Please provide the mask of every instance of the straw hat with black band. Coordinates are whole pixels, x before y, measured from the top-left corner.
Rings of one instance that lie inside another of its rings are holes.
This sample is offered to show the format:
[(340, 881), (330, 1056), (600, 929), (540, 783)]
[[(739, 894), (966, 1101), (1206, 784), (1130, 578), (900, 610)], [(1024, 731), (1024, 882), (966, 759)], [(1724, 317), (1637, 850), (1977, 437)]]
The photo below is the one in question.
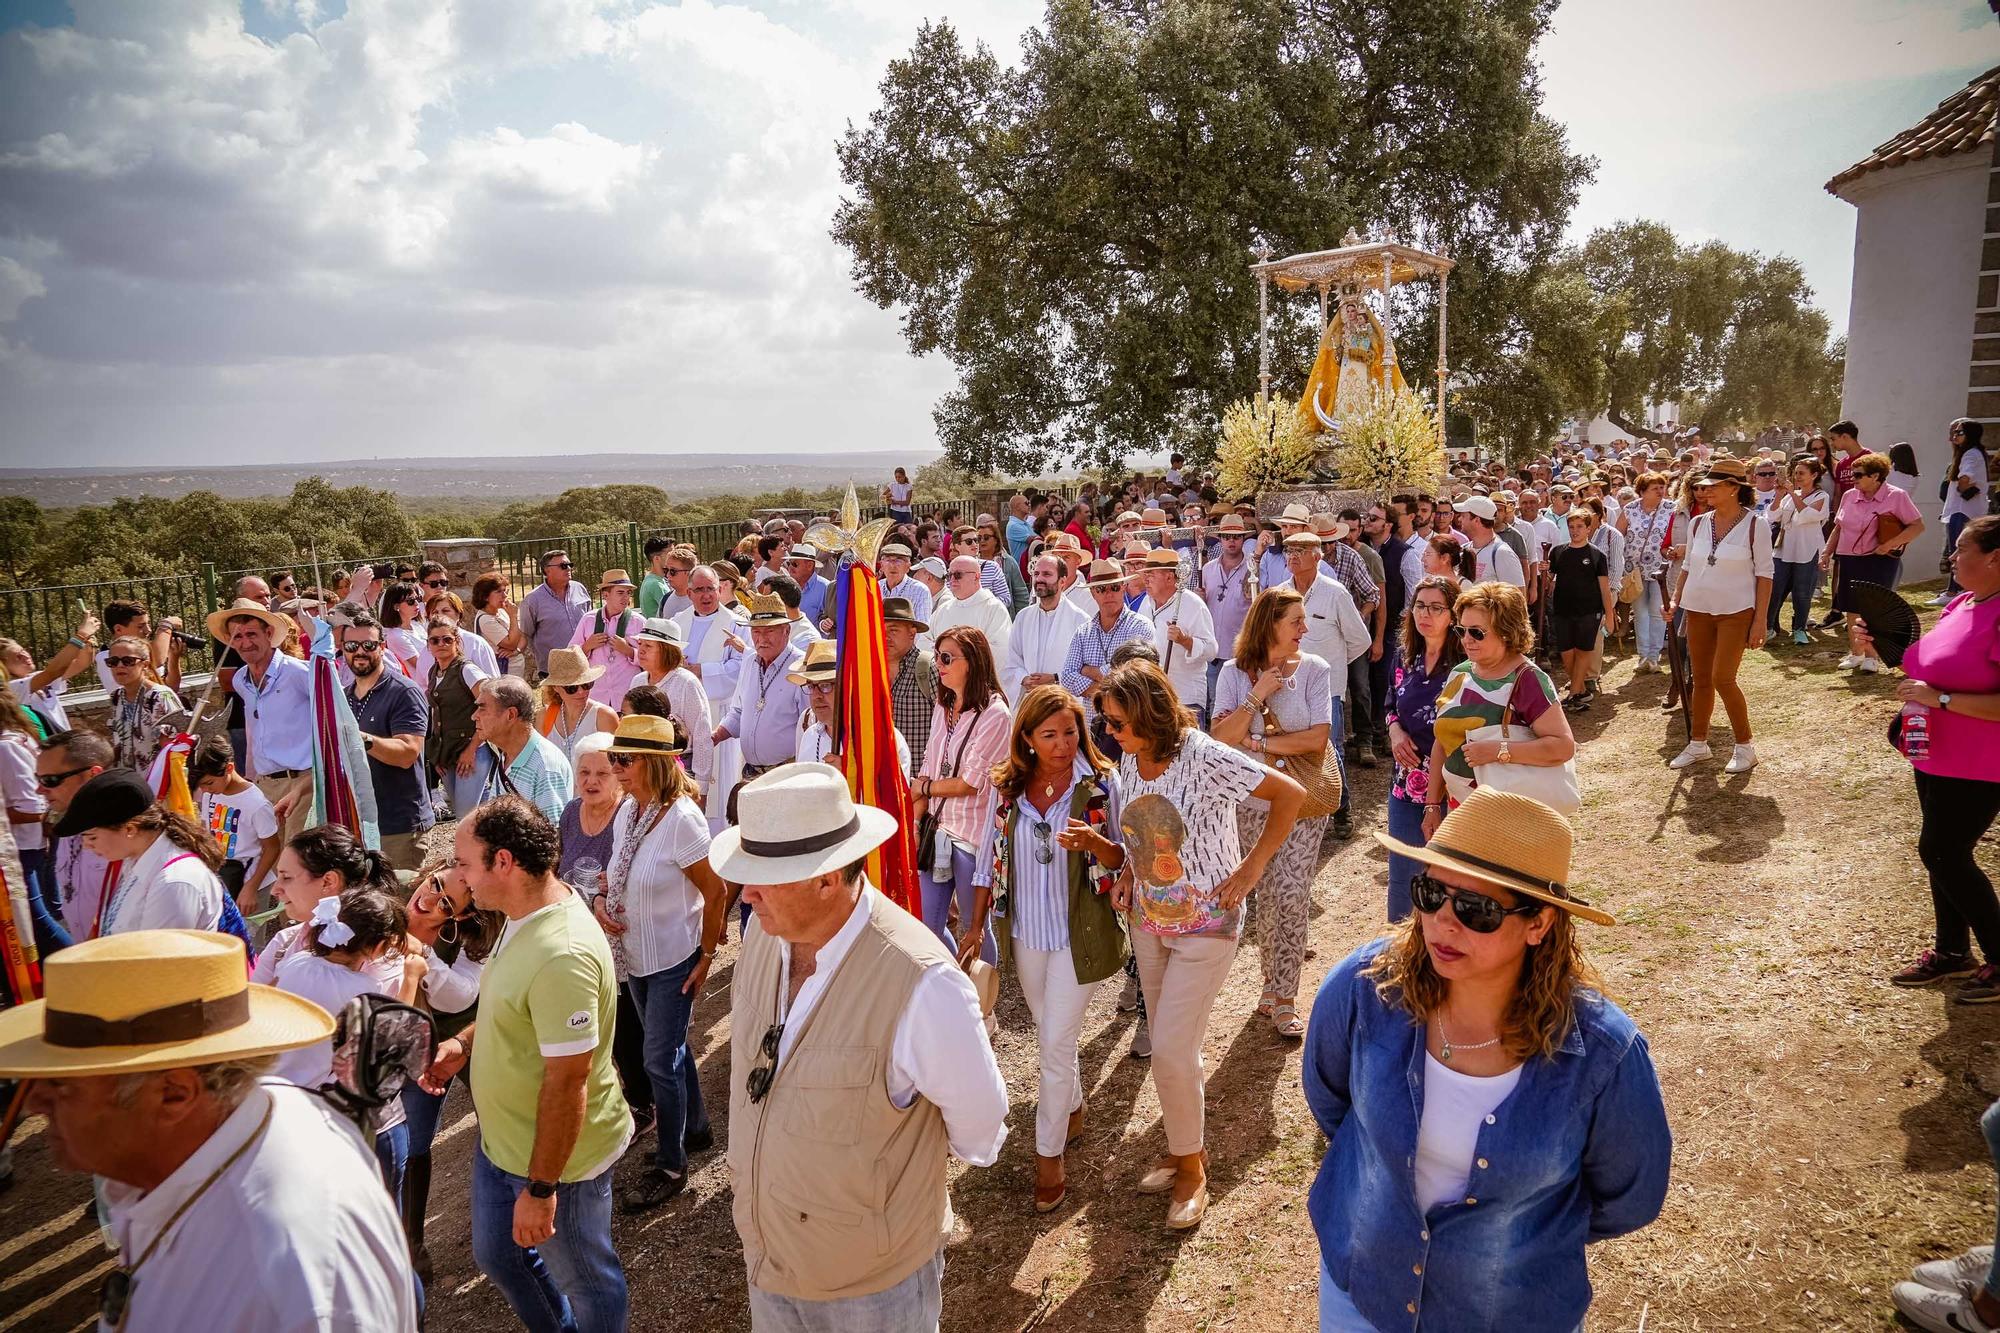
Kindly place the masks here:
[(211, 613), (206, 617), (205, 626), (211, 638), (223, 643), (229, 642), (228, 623), (239, 618), (253, 618), (265, 624), (276, 638), (281, 639), (294, 628), (287, 618), (254, 599), (238, 598), (230, 606)]
[(645, 714), (636, 714), (620, 718), (607, 754), (651, 755), (669, 757), (684, 754), (688, 747), (688, 736), (671, 719)]
[(797, 667), (787, 673), (787, 680), (794, 684), (805, 685), (830, 683), (837, 679), (838, 644), (829, 639), (818, 639), (807, 644), (805, 655)]
[(1572, 860), (1573, 830), (1566, 818), (1542, 803), (1524, 795), (1481, 787), (1473, 789), (1463, 803), (1446, 815), (1427, 845), (1409, 845), (1378, 831), (1374, 836), (1388, 851), (1544, 902), (1599, 925), (1616, 925), (1615, 917), (1576, 898), (1568, 885)]
[(611, 588), (623, 588), (630, 589), (635, 586), (624, 568), (612, 568), (605, 570), (598, 583), (596, 589), (600, 594)]
[(0, 1078), (65, 1078), (136, 1073), (191, 1067), (274, 1054), (328, 1039), (335, 1029), (332, 1017), (307, 999), (248, 981), (245, 946), (232, 935), (188, 930), (146, 930), (112, 934), (81, 942), (50, 956), (43, 963), (45, 997), (0, 1013)]
[(855, 805), (842, 772), (822, 762), (789, 763), (744, 785), (737, 794), (738, 824), (719, 832), (710, 844), (710, 862), (718, 876), (732, 883), (758, 885), (792, 884), (841, 870), (887, 840), (898, 830), (894, 815), (873, 806)]

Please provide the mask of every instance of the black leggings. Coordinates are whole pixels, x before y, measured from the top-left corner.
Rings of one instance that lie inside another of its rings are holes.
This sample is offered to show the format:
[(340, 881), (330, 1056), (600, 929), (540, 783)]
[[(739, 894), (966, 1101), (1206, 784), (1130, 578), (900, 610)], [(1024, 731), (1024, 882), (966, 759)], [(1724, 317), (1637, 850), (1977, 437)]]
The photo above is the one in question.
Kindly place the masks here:
[(1975, 847), (2000, 813), (2000, 782), (1937, 776), (1913, 769), (1922, 818), (1917, 852), (1928, 873), (1936, 918), (1936, 950), (1946, 956), (1966, 955), (1975, 936), (1986, 963), (2000, 962), (2000, 904), (1990, 879), (1975, 860)]

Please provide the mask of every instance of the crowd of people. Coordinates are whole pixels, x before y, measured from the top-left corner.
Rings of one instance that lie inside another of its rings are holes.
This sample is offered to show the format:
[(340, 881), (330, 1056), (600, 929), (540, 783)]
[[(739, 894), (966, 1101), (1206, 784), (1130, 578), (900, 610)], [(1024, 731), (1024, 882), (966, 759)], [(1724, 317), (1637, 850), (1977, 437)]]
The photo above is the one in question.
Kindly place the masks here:
[[(47, 997), (0, 1015), (0, 1077), (30, 1078), (59, 1163), (95, 1174), (133, 1328), (166, 1328), (197, 1307), (217, 1327), (415, 1327), (432, 1270), (424, 1234), (439, 1113), (452, 1081), (465, 1083), (479, 1124), (468, 1210), (475, 1262), (528, 1329), (623, 1329), (630, 1298), (610, 1219), (666, 1207), (717, 1142), (688, 1035), (734, 920), (726, 1146), (754, 1329), (935, 1329), (950, 1216), (946, 1160), (990, 1166), (1006, 1138), (1010, 1095), (990, 1045), (1001, 976), (1021, 988), (1036, 1035), (1034, 1212), (1061, 1209), (1087, 1109), (1079, 1046), (1085, 1009), (1114, 976), (1161, 1106), (1165, 1150), (1130, 1186), (1163, 1198), (1166, 1229), (1198, 1227), (1209, 1205), (1203, 1045), (1242, 938), (1255, 938), (1269, 1031), (1304, 1046), (1304, 1095), (1329, 1144), (1311, 1195), (1324, 1329), (1577, 1328), (1590, 1302), (1584, 1244), (1644, 1227), (1664, 1204), (1673, 1145), (1646, 1041), (1591, 970), (1580, 924), (1615, 924), (1574, 890), (1579, 715), (1611, 705), (1603, 665), (1630, 629), (1638, 673), (1673, 668), (1688, 737), (1671, 768), (1704, 764), (1720, 697), (1739, 776), (1759, 762), (1737, 669), (1792, 605), (1795, 642), (1839, 624), (1854, 672), (1879, 670), (1880, 651), (1852, 589), (1897, 583), (1899, 555), (1924, 527), (1894, 466), (1847, 424), (1718, 449), (1701, 438), (1562, 448), (1511, 471), (1492, 463), (1331, 513), (1224, 497), (1183, 468), (1072, 496), (1023, 491), (1000, 514), (917, 522), (905, 473), (883, 489), (895, 526), (878, 550), (887, 682), (915, 826), (851, 799), (835, 735), (834, 559), (793, 519), (751, 525), (724, 560), (655, 540), (640, 580), (609, 568), (587, 589), (558, 549), (524, 597), (493, 573), (460, 590), (442, 565), (356, 570), (331, 590), (251, 577), (209, 621), (226, 705), (187, 763), (198, 817), (168, 807), (145, 770), (188, 720), (174, 683), (183, 638), (127, 604), (87, 616), (51, 662), (1, 642), (0, 772)], [(2000, 907), (1971, 850), (2000, 809), (1999, 519), (1986, 517), (1985, 458), (1975, 423), (1955, 423), (1945, 519), (1954, 557), (1943, 618), (1901, 661), (1937, 939), (1895, 983), (1960, 982), (1964, 1002), (2000, 1000)], [(299, 1093), (335, 1077), (329, 1014), (366, 994), (420, 1007), (435, 1023), (436, 1055), (364, 1137)], [(1308, 919), (1324, 838), (1349, 839), (1360, 821), (1389, 852), (1380, 937), (1338, 962), (1302, 1005)], [(374, 833), (315, 824), (317, 680), (336, 680), (361, 737)], [(865, 873), (870, 851), (906, 833), (919, 868), (915, 913), (899, 909)], [(105, 729), (70, 723), (63, 692), (95, 660), (111, 701)], [(215, 1293), (216, 1255), (167, 1244), (179, 1227), (258, 1267)], [(304, 1159), (338, 1182), (308, 1201), (282, 1169)], [(1390, 766), (1379, 813), (1347, 773)], [(216, 932), (255, 946), (232, 976)], [(1831, 618), (1812, 620), (1821, 573), (1831, 574)], [(285, 1246), (226, 1244), (277, 1226)]]

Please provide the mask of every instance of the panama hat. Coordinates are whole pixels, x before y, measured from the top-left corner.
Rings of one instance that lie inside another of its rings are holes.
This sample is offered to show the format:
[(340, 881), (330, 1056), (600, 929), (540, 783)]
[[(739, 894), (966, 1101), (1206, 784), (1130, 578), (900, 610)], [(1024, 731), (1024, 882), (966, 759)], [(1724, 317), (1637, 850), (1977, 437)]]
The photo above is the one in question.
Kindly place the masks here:
[(1142, 512), (1141, 519), (1142, 523), (1149, 526), (1165, 526), (1168, 521), (1168, 517), (1164, 509), (1156, 507), (1148, 507)]
[(677, 648), (685, 648), (685, 635), (679, 623), (671, 618), (655, 617), (645, 619), (641, 629), (635, 637), (640, 640), (662, 643)]
[(262, 622), (280, 639), (290, 633), (293, 627), (289, 621), (259, 601), (247, 598), (237, 598), (230, 606), (211, 613), (206, 617), (205, 626), (211, 638), (224, 643), (229, 642), (228, 621), (249, 616)]
[(752, 595), (749, 604), (748, 622), (753, 626), (783, 625), (789, 622), (785, 603), (777, 595), (760, 591)]
[(268, 986), (248, 984), (245, 946), (231, 935), (191, 930), (147, 930), (113, 934), (81, 942), (44, 958), (44, 997), (0, 1013), (0, 1078), (61, 1078), (133, 1073), (196, 1066), (277, 1053), (331, 1038), (333, 1017), (311, 1001)]
[(1143, 563), (1150, 567), (1178, 571), (1180, 560), (1178, 552), (1171, 548), (1162, 547), (1149, 549), (1143, 558)]
[(634, 584), (626, 570), (619, 568), (612, 568), (605, 570), (597, 585), (597, 591), (602, 592), (608, 589), (617, 587), (632, 588)]
[(854, 804), (845, 776), (829, 764), (797, 761), (744, 784), (737, 794), (738, 824), (717, 834), (710, 846), (710, 861), (718, 877), (733, 883), (752, 885), (789, 884), (847, 867), (897, 833), (896, 817), (876, 807)]
[(912, 625), (918, 633), (928, 632), (929, 626), (915, 615), (912, 604), (908, 598), (898, 597), (890, 597), (883, 600), (883, 616), (885, 623), (902, 623)]
[(1545, 902), (1597, 924), (1616, 925), (1615, 917), (1576, 898), (1568, 887), (1574, 831), (1565, 817), (1535, 799), (1515, 793), (1475, 787), (1465, 801), (1447, 815), (1427, 844), (1413, 847), (1378, 831), (1375, 838), (1389, 851)]
[(684, 731), (670, 719), (646, 714), (635, 714), (620, 718), (607, 752), (613, 754), (641, 754), (670, 756), (685, 753), (688, 747), (688, 738)]
[(791, 546), (787, 555), (787, 560), (807, 560), (817, 562), (821, 556), (817, 547), (810, 543), (802, 543)]
[(1086, 586), (1093, 590), (1106, 587), (1123, 586), (1126, 576), (1122, 568), (1116, 563), (1107, 559), (1099, 559), (1091, 562), (1085, 572)]
[(1233, 511), (1223, 516), (1215, 525), (1214, 530), (1218, 533), (1224, 535), (1242, 535), (1248, 532), (1247, 526), (1242, 516)]
[(837, 675), (837, 644), (829, 639), (817, 639), (807, 645), (804, 657), (795, 669), (787, 673), (786, 679), (793, 684), (803, 685), (833, 681)]
[(1285, 506), (1275, 521), (1282, 525), (1292, 525), (1307, 526), (1311, 520), (1311, 513), (1304, 504), (1294, 503)]
[(1315, 534), (1324, 541), (1340, 541), (1345, 539), (1350, 529), (1348, 524), (1335, 518), (1331, 513), (1319, 513), (1312, 516), (1311, 526)]
[(549, 653), (547, 672), (542, 684), (557, 688), (591, 684), (604, 675), (606, 668), (600, 665), (591, 665), (584, 651), (580, 647), (567, 646), (554, 649)]

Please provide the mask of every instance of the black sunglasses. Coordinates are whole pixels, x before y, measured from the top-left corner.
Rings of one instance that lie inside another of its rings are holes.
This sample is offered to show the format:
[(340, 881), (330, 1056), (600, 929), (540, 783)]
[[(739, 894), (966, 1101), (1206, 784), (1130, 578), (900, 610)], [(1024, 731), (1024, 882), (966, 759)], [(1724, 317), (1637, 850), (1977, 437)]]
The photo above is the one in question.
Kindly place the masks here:
[(105, 664), (110, 667), (129, 667), (141, 665), (146, 659), (137, 656), (123, 655), (105, 657)]
[(573, 563), (565, 561), (563, 562), (553, 562), (546, 568), (565, 570), (565, 571), (574, 569)]
[(589, 690), (592, 687), (588, 684), (577, 684), (575, 685), (565, 685), (556, 687), (563, 693), (568, 694), (573, 694)]
[(1497, 930), (1508, 916), (1533, 916), (1546, 906), (1538, 901), (1510, 908), (1502, 906), (1496, 899), (1472, 891), (1449, 886), (1427, 874), (1417, 874), (1411, 881), (1412, 902), (1418, 911), (1427, 915), (1438, 913), (1449, 899), (1458, 922), (1474, 934), (1490, 934)]
[(49, 774), (37, 774), (36, 779), (41, 788), (53, 790), (72, 778), (90, 771), (87, 766)]
[(379, 652), (383, 645), (378, 641), (352, 641), (342, 645), (342, 651), (347, 653), (368, 652)]
[(425, 580), (424, 587), (437, 590), (447, 589), (449, 586), (449, 579), (438, 579), (434, 580)]
[(785, 1024), (781, 1022), (768, 1027), (759, 1044), (760, 1054), (764, 1063), (760, 1063), (751, 1070), (747, 1078), (746, 1085), (750, 1100), (753, 1104), (761, 1101), (768, 1093), (775, 1076), (777, 1056)]

